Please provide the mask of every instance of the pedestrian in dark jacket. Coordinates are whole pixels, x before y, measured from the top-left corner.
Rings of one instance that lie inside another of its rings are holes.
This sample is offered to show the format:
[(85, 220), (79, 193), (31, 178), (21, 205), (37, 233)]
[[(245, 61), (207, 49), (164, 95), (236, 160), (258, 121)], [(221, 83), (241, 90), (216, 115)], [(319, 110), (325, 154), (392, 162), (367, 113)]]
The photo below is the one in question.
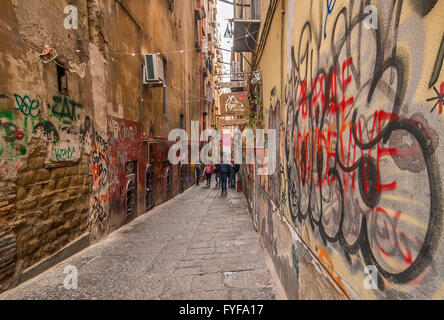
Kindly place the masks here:
[(233, 178), (232, 184), (234, 185), (231, 187), (235, 188), (236, 184), (236, 177), (240, 169), (240, 165), (238, 164), (234, 164), (233, 169), (234, 173), (233, 176), (232, 180)]
[(231, 173), (231, 165), (226, 163), (222, 163), (220, 166), (220, 177), (222, 193), (227, 193), (227, 180)]
[(220, 165), (219, 163), (215, 165), (214, 169), (213, 173), (214, 171), (216, 182), (216, 186), (217, 188), (220, 184), (220, 178), (219, 173), (220, 169)]
[(230, 183), (230, 188), (234, 188), (235, 186), (235, 176), (234, 163), (233, 163), (229, 166), (231, 167), (229, 179)]
[(199, 185), (201, 170), (200, 164), (196, 164), (196, 185)]

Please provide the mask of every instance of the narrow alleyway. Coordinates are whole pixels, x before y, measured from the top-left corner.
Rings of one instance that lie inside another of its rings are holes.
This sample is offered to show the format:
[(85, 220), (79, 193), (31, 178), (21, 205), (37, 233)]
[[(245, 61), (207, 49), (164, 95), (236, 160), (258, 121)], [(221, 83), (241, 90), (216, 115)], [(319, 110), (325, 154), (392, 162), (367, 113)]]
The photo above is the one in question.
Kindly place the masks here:
[[(274, 287), (269, 266), (266, 262), (266, 256), (255, 231), (243, 195), (230, 189), (227, 195), (221, 195), (219, 188), (214, 188), (214, 182), (210, 189), (203, 186), (195, 186), (170, 201), (159, 206), (113, 233), (105, 240), (79, 253), (37, 277), (4, 294), (0, 299), (206, 299), (275, 299), (277, 291)], [(68, 290), (64, 288), (64, 268), (70, 264), (78, 269), (78, 289)]]

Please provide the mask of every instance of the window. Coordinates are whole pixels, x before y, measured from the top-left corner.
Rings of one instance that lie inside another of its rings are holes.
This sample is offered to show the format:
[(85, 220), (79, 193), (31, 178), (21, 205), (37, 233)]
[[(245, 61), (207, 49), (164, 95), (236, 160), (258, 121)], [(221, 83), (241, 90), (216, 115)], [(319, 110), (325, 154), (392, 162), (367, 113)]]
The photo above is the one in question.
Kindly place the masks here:
[(180, 128), (183, 129), (184, 129), (184, 115), (182, 114), (180, 114)]
[(68, 85), (66, 68), (62, 66), (58, 65), (56, 65), (57, 69), (58, 90), (60, 94), (68, 96)]

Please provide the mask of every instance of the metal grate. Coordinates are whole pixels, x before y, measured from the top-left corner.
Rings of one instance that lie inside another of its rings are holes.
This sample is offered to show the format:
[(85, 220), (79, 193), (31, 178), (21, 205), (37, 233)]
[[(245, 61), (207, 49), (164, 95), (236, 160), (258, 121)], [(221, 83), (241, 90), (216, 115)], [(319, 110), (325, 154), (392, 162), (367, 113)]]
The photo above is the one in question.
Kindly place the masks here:
[(166, 174), (166, 187), (167, 195), (169, 198), (172, 194), (172, 169), (170, 168), (168, 168)]
[(130, 180), (127, 185), (126, 194), (126, 203), (127, 215), (131, 215), (136, 213), (136, 201), (137, 197), (136, 190), (136, 185), (134, 181)]
[(155, 197), (156, 187), (155, 174), (155, 170), (154, 166), (150, 166), (147, 168), (146, 175), (146, 180), (145, 178), (146, 184), (146, 193), (145, 197), (146, 209), (147, 211), (155, 206)]

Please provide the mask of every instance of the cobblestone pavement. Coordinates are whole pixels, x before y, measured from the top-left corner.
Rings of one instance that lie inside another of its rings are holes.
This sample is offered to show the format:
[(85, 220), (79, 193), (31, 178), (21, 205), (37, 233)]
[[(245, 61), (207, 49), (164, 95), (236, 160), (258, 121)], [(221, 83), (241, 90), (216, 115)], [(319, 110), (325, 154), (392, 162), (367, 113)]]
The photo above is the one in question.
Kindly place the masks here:
[[(267, 265), (264, 250), (261, 246), (258, 235), (254, 230), (245, 199), (242, 194), (230, 188), (227, 195), (221, 195), (220, 188), (214, 188), (214, 181), (210, 189), (203, 186), (195, 186), (170, 201), (159, 206), (113, 233), (105, 240), (84, 250), (35, 278), (2, 295), (0, 299), (184, 299), (219, 299), (275, 299), (277, 291), (272, 283), (271, 272)], [(78, 290), (68, 290), (64, 288), (64, 268), (68, 265), (74, 265), (78, 270)]]

